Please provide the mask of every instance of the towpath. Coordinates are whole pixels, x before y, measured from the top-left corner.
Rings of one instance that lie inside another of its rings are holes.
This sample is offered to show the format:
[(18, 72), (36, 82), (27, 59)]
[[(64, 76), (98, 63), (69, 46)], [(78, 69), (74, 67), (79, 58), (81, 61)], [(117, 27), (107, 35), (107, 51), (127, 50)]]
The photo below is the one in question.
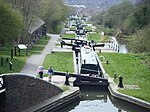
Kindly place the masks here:
[(31, 75), (35, 75), (36, 76), (37, 75), (37, 71), (36, 71), (39, 65), (42, 65), (47, 54), (51, 54), (52, 50), (55, 45), (55, 41), (57, 41), (60, 36), (61, 35), (53, 34), (48, 34), (46, 35), (51, 37), (51, 38), (48, 43), (45, 47), (43, 51), (42, 50), (41, 54), (36, 54), (32, 55), (28, 58), (27, 59), (25, 64), (21, 72), (22, 73), (28, 74)]

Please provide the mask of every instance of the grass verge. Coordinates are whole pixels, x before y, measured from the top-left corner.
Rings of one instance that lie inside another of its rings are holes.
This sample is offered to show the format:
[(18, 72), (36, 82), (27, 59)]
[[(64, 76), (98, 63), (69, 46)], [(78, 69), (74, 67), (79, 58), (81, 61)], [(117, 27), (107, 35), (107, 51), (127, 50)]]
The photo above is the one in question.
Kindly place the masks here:
[(65, 38), (75, 38), (75, 34), (63, 34), (62, 37)]
[(58, 52), (54, 53), (47, 55), (44, 61), (43, 65), (46, 70), (47, 68), (48, 70), (49, 66), (53, 66), (51, 67), (55, 70), (53, 71), (59, 71), (66, 72), (67, 70), (71, 73), (75, 72), (74, 71), (73, 64), (73, 53), (69, 52)]
[[(149, 82), (150, 76), (150, 70), (147, 65), (146, 65), (140, 62), (143, 61), (140, 58), (133, 54), (127, 54), (109, 53), (108, 53), (97, 54), (99, 55), (103, 55), (109, 62), (109, 64), (108, 65), (104, 64), (103, 65), (107, 73), (108, 73), (112, 78), (115, 72), (118, 75), (116, 76), (122, 75), (123, 77), (123, 81), (124, 85), (137, 85), (142, 89), (119, 89), (118, 91), (122, 93), (136, 97), (146, 101), (150, 102), (150, 86)], [(113, 80), (117, 83), (118, 83), (118, 80)]]
[[(14, 46), (10, 45), (2, 46), (4, 47), (0, 46), (0, 75), (1, 74), (12, 73), (16, 73), (21, 71), (23, 67), (28, 56), (29, 56), (36, 53), (36, 54), (39, 53), (37, 54), (41, 53), (41, 52), (44, 48), (44, 47), (48, 42), (50, 38), (51, 37), (47, 37), (47, 38), (42, 36), (41, 38), (40, 36), (40, 40), (35, 44), (38, 45), (43, 45), (41, 46), (33, 46), (29, 52), (27, 57), (26, 54), (26, 50), (21, 50), (20, 55), (20, 57), (17, 49), (17, 56), (13, 56), (13, 60), (11, 57), (11, 49), (14, 49)], [(9, 62), (12, 62), (12, 68), (10, 71), (10, 67)], [(3, 66), (1, 63), (2, 59), (1, 61), (1, 58), (3, 58)], [(8, 57), (8, 61), (7, 59)]]
[[(25, 63), (26, 59), (25, 53), (22, 53), (21, 51), (21, 56), (13, 56), (13, 58), (11, 58), (11, 48), (14, 48), (11, 46), (3, 46), (5, 47), (0, 47), (1, 48), (0, 53), (0, 74), (9, 73), (20, 72), (23, 67)], [(10, 65), (9, 62), (13, 63), (12, 64), (12, 69), (10, 69)]]

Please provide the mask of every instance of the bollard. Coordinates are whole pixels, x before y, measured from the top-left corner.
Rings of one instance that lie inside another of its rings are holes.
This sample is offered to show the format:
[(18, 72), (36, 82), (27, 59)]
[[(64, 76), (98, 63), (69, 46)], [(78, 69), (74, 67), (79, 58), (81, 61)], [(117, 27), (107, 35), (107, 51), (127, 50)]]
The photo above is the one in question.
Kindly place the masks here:
[(107, 59), (106, 63), (108, 66), (109, 63)]
[(99, 53), (101, 53), (101, 49), (100, 48)]
[(119, 82), (118, 87), (123, 88), (124, 88), (123, 83), (123, 77), (121, 76), (119, 76)]
[(65, 75), (66, 75), (65, 85), (70, 86), (69, 81), (69, 76), (68, 69)]
[(118, 52), (119, 54), (119, 50), (118, 48)]
[(12, 62), (9, 61), (9, 69), (12, 70), (12, 64), (13, 66)]
[(114, 79), (118, 78), (117, 77), (117, 74), (115, 72), (114, 74)]
[(13, 49), (11, 49), (11, 59), (13, 59)]
[(84, 58), (84, 64), (86, 64), (86, 60)]
[(63, 48), (63, 45), (61, 41), (61, 48)]
[(103, 72), (101, 70), (99, 76), (102, 77), (103, 77)]

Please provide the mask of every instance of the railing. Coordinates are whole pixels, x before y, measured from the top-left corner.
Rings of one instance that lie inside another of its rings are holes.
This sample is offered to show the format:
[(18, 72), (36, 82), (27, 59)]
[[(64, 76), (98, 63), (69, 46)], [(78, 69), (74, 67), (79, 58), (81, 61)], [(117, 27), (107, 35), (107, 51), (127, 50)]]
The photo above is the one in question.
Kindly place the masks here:
[(4, 75), (0, 75), (0, 93), (4, 92), (5, 90), (4, 77)]

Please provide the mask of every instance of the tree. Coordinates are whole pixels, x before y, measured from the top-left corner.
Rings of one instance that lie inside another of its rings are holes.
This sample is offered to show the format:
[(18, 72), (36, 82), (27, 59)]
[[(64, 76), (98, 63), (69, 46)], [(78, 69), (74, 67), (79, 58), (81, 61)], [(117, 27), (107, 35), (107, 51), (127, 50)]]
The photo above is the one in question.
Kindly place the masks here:
[(34, 23), (35, 18), (40, 17), (41, 13), (42, 13), (41, 10), (41, 1), (43, 0), (5, 0), (9, 3), (12, 4), (12, 8), (17, 10), (22, 14), (23, 18), (23, 27), (21, 31), (20, 32), (20, 37), (18, 39), (18, 43), (28, 43), (29, 39), (30, 41), (31, 35), (30, 37), (28, 32), (30, 27), (31, 27), (32, 23), (33, 21)]
[(125, 33), (124, 28), (124, 22), (129, 15), (133, 13), (132, 12), (136, 9), (135, 8), (132, 2), (128, 1), (124, 1), (120, 4), (118, 4), (111, 7), (105, 12), (102, 13), (96, 17), (95, 21), (97, 21), (97, 23), (102, 25), (102, 26), (107, 28), (111, 28), (120, 29), (118, 30), (122, 32)]
[(116, 5), (112, 7), (108, 10), (108, 16), (110, 19), (110, 20), (113, 25), (113, 27), (114, 27), (121, 30), (122, 31), (124, 31), (124, 22), (126, 19), (135, 9), (134, 10), (134, 5), (129, 1), (124, 1), (120, 4)]
[(23, 18), (23, 26), (20, 32), (18, 40), (17, 44), (18, 43), (28, 43), (31, 39), (32, 38), (28, 31), (30, 31), (29, 30), (33, 24), (38, 18), (43, 19), (46, 23), (48, 27), (49, 31), (54, 32), (57, 30), (60, 25), (61, 22), (65, 20), (68, 13), (67, 14), (68, 10), (66, 5), (65, 7), (63, 0), (4, 0), (7, 2), (11, 4), (12, 9), (18, 10), (18, 12), (20, 12)]
[(148, 25), (141, 30), (139, 30), (135, 33), (133, 34), (129, 45), (130, 51), (137, 53), (148, 52), (150, 52), (150, 43), (149, 45), (150, 41), (150, 37), (149, 39), (150, 32), (150, 28), (149, 30), (150, 24)]
[(44, 9), (43, 19), (46, 23), (48, 28), (51, 32), (56, 32), (58, 27), (62, 21), (64, 21), (68, 15), (68, 11), (67, 6), (65, 6), (63, 1), (61, 0), (44, 0), (43, 3), (43, 11)]
[(10, 42), (15, 42), (13, 41), (19, 37), (19, 34), (23, 25), (22, 17), (21, 14), (17, 11), (11, 8), (13, 7), (9, 4), (1, 0), (0, 1), (0, 44), (3, 45), (7, 42), (9, 41)]

